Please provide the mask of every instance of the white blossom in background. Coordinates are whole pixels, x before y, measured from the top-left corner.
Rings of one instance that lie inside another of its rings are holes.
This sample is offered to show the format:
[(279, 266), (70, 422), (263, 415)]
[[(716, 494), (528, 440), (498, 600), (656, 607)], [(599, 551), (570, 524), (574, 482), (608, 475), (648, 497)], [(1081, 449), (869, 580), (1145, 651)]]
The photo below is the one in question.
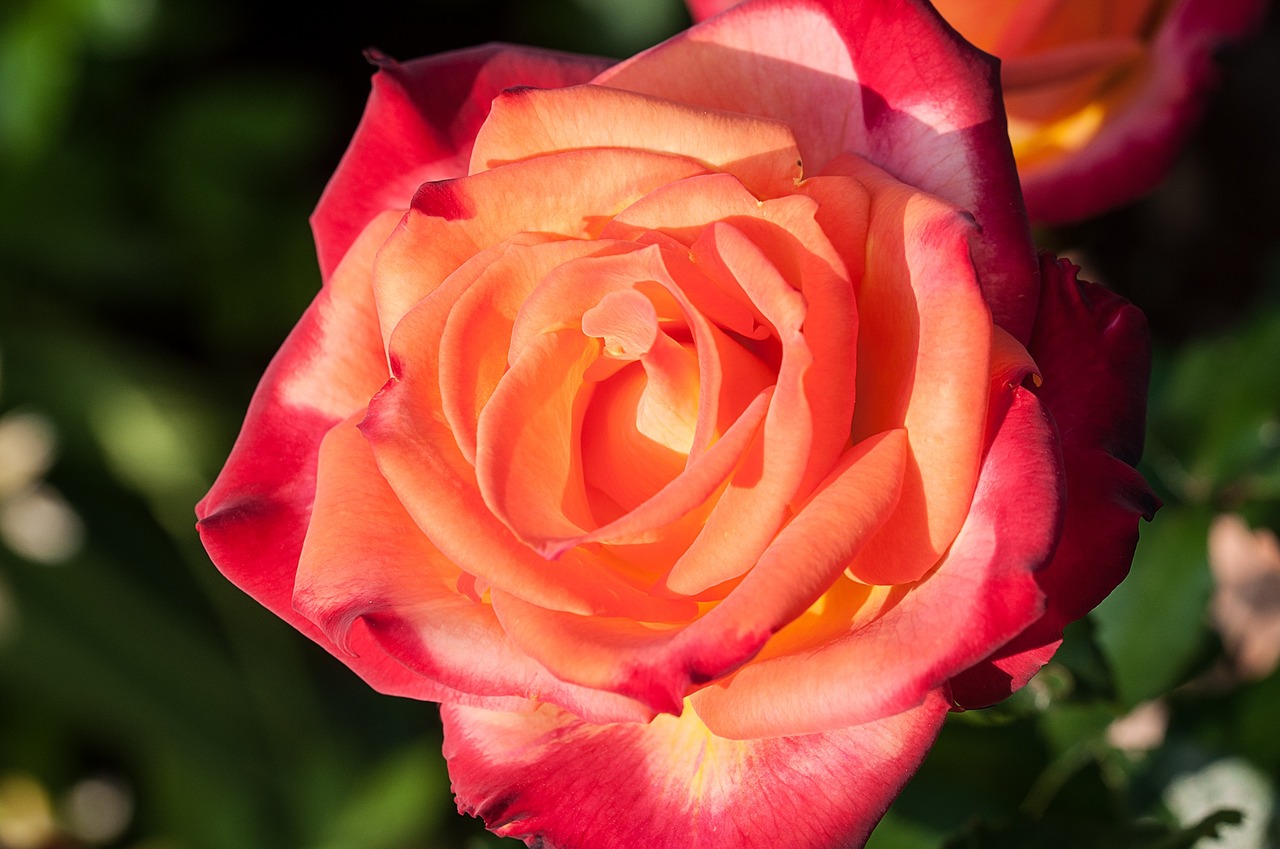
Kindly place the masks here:
[(43, 482), (43, 477), (55, 460), (57, 443), (55, 426), (46, 416), (30, 411), (11, 411), (0, 416), (0, 541), (13, 552), (31, 561), (50, 564), (64, 561), (75, 555), (83, 545), (84, 533), (83, 522), (63, 496), (53, 487)]
[(1268, 846), (1267, 833), (1274, 807), (1274, 788), (1267, 776), (1241, 758), (1227, 758), (1215, 761), (1196, 771), (1179, 776), (1171, 782), (1164, 792), (1163, 802), (1185, 827), (1192, 825), (1218, 810), (1228, 808), (1241, 811), (1244, 820), (1238, 825), (1226, 825), (1219, 828), (1218, 839), (1204, 838), (1195, 844), (1196, 849), (1263, 849)]

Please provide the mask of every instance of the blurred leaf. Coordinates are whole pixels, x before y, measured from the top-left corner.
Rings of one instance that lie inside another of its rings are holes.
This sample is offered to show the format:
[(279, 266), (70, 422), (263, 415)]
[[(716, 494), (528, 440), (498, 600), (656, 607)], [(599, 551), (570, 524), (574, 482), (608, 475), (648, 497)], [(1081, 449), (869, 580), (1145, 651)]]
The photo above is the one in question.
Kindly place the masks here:
[(1107, 728), (1115, 718), (1114, 711), (1104, 703), (1061, 704), (1041, 718), (1040, 726), (1045, 739), (1056, 754), (1062, 754), (1080, 746), (1095, 748), (1103, 741)]
[(1203, 839), (1216, 837), (1223, 826), (1239, 823), (1242, 818), (1239, 811), (1224, 809), (1211, 814), (1191, 827), (1184, 828), (1148, 821), (1112, 827), (1100, 827), (1094, 822), (1083, 820), (1062, 828), (1059, 824), (1049, 827), (1025, 820), (1003, 827), (980, 823), (972, 827), (969, 832), (946, 843), (944, 849), (1190, 849)]
[(1111, 699), (1115, 696), (1115, 687), (1111, 670), (1106, 657), (1098, 643), (1096, 624), (1092, 618), (1085, 617), (1065, 627), (1062, 645), (1054, 655), (1052, 663), (1063, 667), (1069, 671), (1074, 681), (1074, 694), (1082, 696)]
[(117, 51), (135, 45), (146, 33), (154, 17), (157, 4), (155, 0), (12, 0), (0, 15), (0, 164), (28, 165), (52, 145), (71, 106), (87, 48), (96, 47)]
[(1164, 482), (1183, 500), (1202, 502), (1214, 497), (1230, 507), (1254, 497), (1280, 498), (1274, 484), (1280, 472), (1280, 369), (1259, 367), (1260, 363), (1280, 363), (1280, 311), (1258, 310), (1250, 323), (1231, 335), (1187, 347), (1158, 370), (1152, 395), (1149, 462)]
[(1222, 742), (1236, 751), (1245, 752), (1255, 763), (1274, 769), (1280, 768), (1280, 735), (1276, 735), (1276, 711), (1280, 701), (1280, 670), (1262, 680), (1245, 687), (1232, 696), (1228, 706), (1216, 701), (1209, 704), (1210, 712), (1217, 724), (1223, 727)]
[(1117, 694), (1126, 708), (1156, 696), (1178, 684), (1202, 646), (1205, 634), (1205, 612), (1213, 585), (1207, 563), (1206, 542), (1211, 513), (1206, 507), (1167, 505), (1152, 523), (1143, 527), (1130, 576), (1091, 614), (1097, 624), (1097, 640), (1113, 672)]
[[(956, 832), (978, 816), (996, 820), (1014, 815), (1048, 757), (1032, 721), (1022, 718), (991, 726), (977, 725), (963, 719), (967, 714), (952, 714), (920, 769), (891, 807), (889, 835), (880, 838), (879, 846), (889, 849), (895, 847), (888, 839), (898, 832), (908, 832), (919, 838), (923, 835), (948, 835)], [(983, 714), (987, 711), (973, 711), (969, 714)]]
[(452, 812), (451, 796), (438, 740), (431, 740), (404, 747), (360, 777), (354, 790), (328, 822), (319, 841), (319, 849), (394, 849), (418, 842), (434, 828), (446, 813)]
[(892, 808), (873, 831), (864, 849), (937, 849), (947, 834), (900, 816)]

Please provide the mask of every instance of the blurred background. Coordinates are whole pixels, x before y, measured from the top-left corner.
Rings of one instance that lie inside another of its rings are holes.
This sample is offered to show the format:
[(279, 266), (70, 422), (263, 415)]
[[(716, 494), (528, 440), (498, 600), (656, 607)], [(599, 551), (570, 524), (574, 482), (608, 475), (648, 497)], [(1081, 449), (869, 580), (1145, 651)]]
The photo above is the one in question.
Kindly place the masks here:
[[(234, 589), (208, 562), (194, 534), (192, 509), (227, 455), (256, 380), (319, 284), (306, 218), (360, 117), (372, 69), (360, 57), (369, 45), (402, 59), (496, 39), (624, 58), (688, 24), (679, 0), (379, 0), (268, 4), (247, 0), (4, 0), (0, 5), (0, 849), (416, 849), (513, 847), (453, 811), (435, 706), (375, 695), (338, 663)], [(990, 847), (1261, 847), (1280, 846), (1275, 813), (1280, 770), (1280, 550), (1280, 330), (1280, 27), (1273, 13), (1263, 32), (1222, 56), (1223, 81), (1176, 169), (1150, 198), (1082, 226), (1037, 234), (1041, 245), (1070, 254), (1094, 278), (1133, 299), (1150, 317), (1156, 350), (1145, 472), (1166, 506), (1144, 533), (1131, 578), (1088, 619), (1072, 627), (1058, 659), (1026, 689), (998, 708), (953, 716), (929, 759), (871, 840), (875, 849)]]

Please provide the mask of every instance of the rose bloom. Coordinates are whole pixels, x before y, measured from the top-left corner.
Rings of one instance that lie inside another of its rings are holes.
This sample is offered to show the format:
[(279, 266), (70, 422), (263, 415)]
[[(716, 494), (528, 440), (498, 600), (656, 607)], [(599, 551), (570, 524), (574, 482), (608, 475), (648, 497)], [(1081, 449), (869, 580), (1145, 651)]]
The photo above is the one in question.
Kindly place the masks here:
[[(1215, 79), (1214, 52), (1256, 24), (1265, 9), (1265, 0), (934, 0), (935, 7), (968, 41), (1002, 59), (1001, 77), (1013, 148), (1032, 221), (1057, 224), (1085, 218), (1134, 199), (1151, 189), (1167, 172), (1201, 110), (1204, 95)], [(694, 17), (706, 17), (733, 4), (733, 0), (688, 0)]]
[(224, 574), (384, 692), (441, 702), (447, 760), (459, 805), (499, 833), (562, 849), (859, 846), (924, 755), (949, 710), (991, 704), (1026, 682), (1057, 648), (1064, 624), (1085, 614), (1123, 577), (1153, 498), (1133, 467), (1141, 450), (1147, 371), (1145, 322), (1133, 307), (1031, 247), (992, 60), (957, 37), (923, 1), (765, 0), (744, 4), (622, 64), (496, 45), (399, 64), (381, 56), (366, 116), (312, 219), (325, 285), (266, 372), (225, 470), (198, 509), (203, 543)]

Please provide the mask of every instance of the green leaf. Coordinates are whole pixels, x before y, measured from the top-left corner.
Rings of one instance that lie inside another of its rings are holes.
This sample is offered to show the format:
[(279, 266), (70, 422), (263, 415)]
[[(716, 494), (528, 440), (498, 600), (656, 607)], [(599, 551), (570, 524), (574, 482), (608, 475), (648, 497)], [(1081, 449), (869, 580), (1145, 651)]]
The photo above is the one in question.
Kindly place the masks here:
[(392, 849), (418, 842), (432, 831), (452, 806), (448, 780), (438, 740), (424, 740), (400, 750), (377, 765), (358, 781), (356, 789), (328, 823), (319, 842), (320, 849)]
[(1180, 683), (1202, 646), (1205, 635), (1205, 611), (1213, 585), (1207, 563), (1206, 542), (1211, 513), (1206, 507), (1167, 506), (1150, 525), (1144, 526), (1129, 577), (1091, 614), (1097, 625), (1097, 640), (1113, 672), (1117, 694), (1127, 708), (1158, 695)]

